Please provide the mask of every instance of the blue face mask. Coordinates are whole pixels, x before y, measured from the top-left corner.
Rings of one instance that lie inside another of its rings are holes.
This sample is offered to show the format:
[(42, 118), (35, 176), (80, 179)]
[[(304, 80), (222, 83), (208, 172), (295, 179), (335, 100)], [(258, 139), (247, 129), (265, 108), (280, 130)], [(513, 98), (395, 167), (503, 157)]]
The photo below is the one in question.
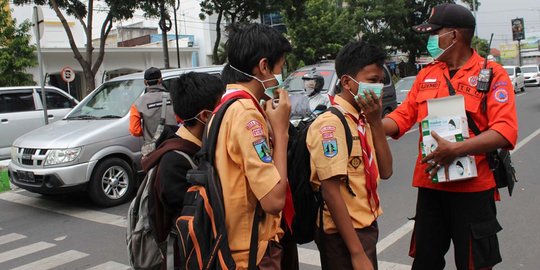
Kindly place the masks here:
[[(264, 92), (268, 97), (273, 98), (275, 90), (282, 87), (283, 83), (283, 79), (282, 74), (273, 74), (274, 78), (266, 79), (267, 80), (262, 80), (252, 75), (246, 73), (238, 69), (231, 65), (229, 65), (230, 67), (236, 71), (254, 79), (260, 82), (265, 90)], [(264, 83), (272, 80), (276, 80), (278, 83), (276, 86), (268, 87), (265, 86)]]
[(437, 35), (430, 35), (426, 47), (430, 55), (436, 60), (445, 52), (451, 47), (455, 44), (455, 42), (451, 44), (448, 48), (442, 50), (439, 46), (439, 38), (450, 33), (453, 33), (453, 31), (442, 34), (441, 36)]
[(371, 90), (376, 94), (378, 98), (380, 98), (384, 84), (380, 83), (371, 83), (359, 82), (357, 81), (353, 78), (349, 76), (348, 77), (359, 85), (358, 91), (356, 95), (354, 94), (349, 90), (349, 91), (356, 101), (358, 102), (359, 96), (362, 96), (364, 99), (367, 92), (368, 94), (369, 90)]

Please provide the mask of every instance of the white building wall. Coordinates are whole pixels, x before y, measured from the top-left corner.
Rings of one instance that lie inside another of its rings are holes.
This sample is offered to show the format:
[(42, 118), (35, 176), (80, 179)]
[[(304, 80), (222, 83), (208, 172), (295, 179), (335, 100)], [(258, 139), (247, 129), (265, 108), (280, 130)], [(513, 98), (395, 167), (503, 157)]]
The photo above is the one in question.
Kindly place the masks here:
[[(215, 36), (215, 16), (207, 18), (202, 22), (199, 17), (200, 9), (200, 0), (182, 0), (180, 9), (177, 13), (178, 30), (179, 34), (194, 35), (194, 46), (190, 48), (181, 48), (181, 67), (189, 67), (193, 65), (204, 66), (212, 64), (211, 57)], [(45, 31), (40, 43), (43, 50), (44, 72), (50, 74), (56, 74), (65, 66), (69, 66), (78, 71), (83, 71), (75, 58), (69, 44), (68, 37), (54, 10), (47, 6), (42, 6), (45, 24)], [(101, 83), (104, 72), (116, 69), (129, 68), (143, 70), (151, 66), (164, 67), (162, 48), (148, 47), (135, 49), (131, 53), (127, 47), (121, 52), (113, 50), (107, 50), (104, 61), (95, 78), (96, 86)], [(81, 53), (85, 56), (86, 35), (83, 28), (77, 19), (63, 12), (70, 27), (76, 44)], [(93, 38), (99, 38), (101, 27), (106, 15), (106, 5), (96, 0), (94, 13)], [(19, 23), (25, 20), (32, 20), (33, 5), (16, 6), (11, 3), (12, 15)], [(145, 18), (142, 11), (137, 11), (132, 19), (120, 22), (115, 25), (127, 25), (143, 21), (145, 25), (158, 26), (158, 20)], [(172, 67), (177, 67), (176, 49), (172, 40), (169, 47), (169, 61)], [(29, 70), (34, 76), (34, 80), (38, 83), (38, 67)], [(94, 48), (93, 60), (97, 58), (98, 48)], [(35, 44), (34, 32), (31, 31), (32, 38), (31, 42)], [(168, 34), (175, 34), (173, 21), (173, 28)], [(191, 53), (195, 53), (196, 61), (192, 59)]]

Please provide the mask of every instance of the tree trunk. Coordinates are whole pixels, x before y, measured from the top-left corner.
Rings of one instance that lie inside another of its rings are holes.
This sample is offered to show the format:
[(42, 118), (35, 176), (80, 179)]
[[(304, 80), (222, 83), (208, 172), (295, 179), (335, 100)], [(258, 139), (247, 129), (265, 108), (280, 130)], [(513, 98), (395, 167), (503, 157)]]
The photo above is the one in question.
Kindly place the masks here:
[(219, 60), (218, 51), (220, 43), (221, 37), (221, 23), (223, 15), (224, 10), (220, 10), (216, 23), (216, 39), (213, 50), (213, 64), (221, 64)]

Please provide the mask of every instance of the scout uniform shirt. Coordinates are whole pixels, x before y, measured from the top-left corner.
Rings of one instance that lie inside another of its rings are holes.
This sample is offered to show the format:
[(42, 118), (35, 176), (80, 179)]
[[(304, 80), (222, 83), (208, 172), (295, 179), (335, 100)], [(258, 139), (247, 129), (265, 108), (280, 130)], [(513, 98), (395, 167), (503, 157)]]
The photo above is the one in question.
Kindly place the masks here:
[[(396, 139), (404, 135), (414, 124), (419, 123), (427, 116), (427, 100), (437, 98), (449, 96), (448, 88), (444, 75), (449, 79), (457, 95), (464, 95), (466, 110), (481, 132), (490, 129), (498, 132), (510, 143), (512, 148), (516, 145), (518, 128), (515, 104), (515, 97), (512, 83), (505, 70), (498, 64), (494, 62), (488, 62), (488, 68), (493, 68), (493, 78), (488, 93), (478, 92), (476, 88), (478, 80), (478, 75), (484, 64), (485, 59), (480, 56), (474, 51), (469, 60), (450, 78), (446, 63), (437, 61), (427, 66), (420, 71), (407, 97), (397, 109), (387, 116), (395, 121), (399, 128), (399, 132), (394, 138)], [(418, 150), (418, 155), (413, 178), (413, 186), (453, 192), (475, 192), (484, 191), (496, 187), (493, 175), (488, 165), (485, 154), (475, 155), (478, 177), (469, 180), (441, 183), (433, 183), (425, 171), (428, 164), (421, 164), (422, 154), (419, 142)], [(482, 110), (482, 98), (486, 99), (486, 111)], [(475, 137), (474, 133), (469, 129), (470, 137)], [(421, 131), (419, 141), (422, 141)]]
[[(224, 115), (218, 136), (215, 157), (215, 166), (221, 181), (224, 200), (226, 230), (228, 234), (229, 245), (238, 269), (247, 269), (248, 265), (250, 241), (255, 210), (257, 203), (272, 190), (282, 178), (274, 165), (270, 147), (268, 126), (264, 117), (258, 110), (252, 99), (239, 99), (230, 106)], [(259, 227), (257, 263), (262, 259), (270, 240), (279, 240), (277, 236), (279, 231), (281, 217), (265, 213), (260, 222)], [(252, 95), (246, 88), (235, 84), (227, 86), (226, 95), (232, 91), (244, 91)]]
[[(376, 218), (382, 214), (382, 208), (376, 207), (372, 200), (371, 207), (368, 199), (368, 195), (361, 144), (357, 131), (357, 124), (349, 116), (345, 116), (353, 137), (351, 154), (349, 157), (344, 126), (338, 117), (330, 112), (324, 112), (310, 125), (306, 138), (306, 142), (311, 158), (311, 182), (315, 189), (319, 189), (321, 182), (336, 176), (348, 177), (350, 186), (356, 196), (352, 195), (347, 188), (345, 179), (341, 182), (340, 189), (341, 195), (347, 207), (354, 229), (360, 229), (370, 226)], [(334, 101), (338, 106), (334, 106), (341, 110), (344, 114), (349, 113), (358, 119), (359, 113), (352, 105), (339, 96), (335, 96)], [(323, 213), (324, 232), (329, 233), (337, 233), (337, 228), (327, 207), (325, 206)], [(376, 158), (371, 131), (366, 123), (366, 139), (371, 148), (374, 162), (376, 162)], [(376, 183), (380, 181), (379, 176)]]

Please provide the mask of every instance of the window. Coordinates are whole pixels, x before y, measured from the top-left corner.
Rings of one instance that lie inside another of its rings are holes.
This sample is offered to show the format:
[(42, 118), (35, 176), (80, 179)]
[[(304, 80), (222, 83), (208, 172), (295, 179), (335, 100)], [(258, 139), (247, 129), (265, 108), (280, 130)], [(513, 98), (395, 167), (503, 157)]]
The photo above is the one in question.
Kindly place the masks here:
[(18, 112), (31, 111), (35, 110), (35, 106), (33, 96), (33, 91), (30, 89), (23, 89), (25, 90), (7, 91), (0, 93), (0, 113), (9, 113)]
[[(46, 92), (47, 109), (60, 109), (73, 108), (76, 104), (71, 100), (65, 96), (53, 90), (48, 90), (47, 88), (45, 94)], [(41, 90), (37, 90), (40, 97), (41, 99)]]

